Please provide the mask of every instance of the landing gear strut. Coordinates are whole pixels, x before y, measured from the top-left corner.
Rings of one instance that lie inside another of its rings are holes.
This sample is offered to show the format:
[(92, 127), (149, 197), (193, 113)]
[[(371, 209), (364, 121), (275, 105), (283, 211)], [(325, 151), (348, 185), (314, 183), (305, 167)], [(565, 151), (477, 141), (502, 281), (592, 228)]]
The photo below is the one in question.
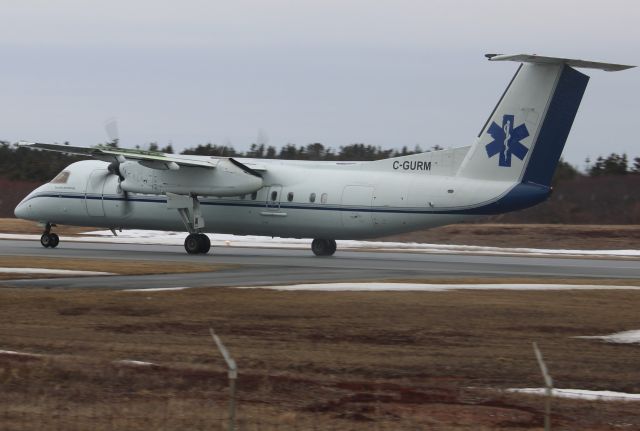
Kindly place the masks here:
[(336, 242), (335, 240), (321, 239), (314, 239), (311, 244), (311, 248), (313, 252), (316, 256), (332, 256), (335, 252), (337, 248)]
[(43, 247), (48, 248), (54, 248), (58, 246), (59, 242), (59, 237), (56, 233), (51, 233), (51, 229), (52, 225), (48, 222), (45, 227), (45, 230), (41, 237), (40, 241)]
[(189, 234), (184, 241), (184, 247), (188, 254), (207, 254), (211, 248), (210, 239), (202, 231), (205, 226), (201, 211), (200, 204), (196, 196), (191, 196), (179, 195), (171, 193), (166, 193), (167, 199), (167, 204), (168, 208), (177, 210)]

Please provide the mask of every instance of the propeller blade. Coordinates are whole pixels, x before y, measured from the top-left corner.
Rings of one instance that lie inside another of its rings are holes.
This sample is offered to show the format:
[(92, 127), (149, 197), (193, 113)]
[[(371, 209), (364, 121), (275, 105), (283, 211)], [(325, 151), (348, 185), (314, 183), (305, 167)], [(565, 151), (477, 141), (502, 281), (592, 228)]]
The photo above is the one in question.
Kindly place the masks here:
[(110, 142), (117, 146), (119, 142), (119, 132), (117, 118), (113, 117), (107, 120), (104, 125), (105, 130)]

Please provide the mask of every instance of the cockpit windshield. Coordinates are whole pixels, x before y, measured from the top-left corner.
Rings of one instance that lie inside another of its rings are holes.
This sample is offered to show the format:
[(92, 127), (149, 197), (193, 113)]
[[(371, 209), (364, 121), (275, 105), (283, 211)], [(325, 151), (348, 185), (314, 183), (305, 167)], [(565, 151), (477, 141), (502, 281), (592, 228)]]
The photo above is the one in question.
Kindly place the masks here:
[(55, 178), (50, 181), (50, 183), (59, 184), (66, 184), (68, 180), (70, 173), (69, 171), (61, 171)]

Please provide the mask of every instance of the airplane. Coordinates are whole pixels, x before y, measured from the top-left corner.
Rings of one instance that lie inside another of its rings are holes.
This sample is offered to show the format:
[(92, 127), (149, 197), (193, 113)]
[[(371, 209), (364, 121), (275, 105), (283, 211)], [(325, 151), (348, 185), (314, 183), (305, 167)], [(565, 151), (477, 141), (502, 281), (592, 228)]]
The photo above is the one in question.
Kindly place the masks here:
[(311, 249), (316, 256), (331, 256), (336, 252), (336, 239), (363, 239), (408, 232), (531, 207), (547, 199), (552, 190), (551, 181), (589, 79), (575, 68), (621, 71), (633, 66), (524, 54), (510, 55), (486, 54), (488, 61), (514, 61), (521, 64), (483, 126), (473, 145), (367, 162), (278, 160), (182, 155), (100, 146), (88, 147), (22, 142), (25, 147), (73, 154), (93, 158), (71, 164), (53, 179), (30, 193), (14, 210), (16, 217), (41, 222), (44, 226), (41, 245), (54, 249), (60, 241), (51, 228), (59, 224), (119, 229), (187, 230), (184, 249), (193, 255), (209, 253), (211, 245), (207, 233), (312, 238)]

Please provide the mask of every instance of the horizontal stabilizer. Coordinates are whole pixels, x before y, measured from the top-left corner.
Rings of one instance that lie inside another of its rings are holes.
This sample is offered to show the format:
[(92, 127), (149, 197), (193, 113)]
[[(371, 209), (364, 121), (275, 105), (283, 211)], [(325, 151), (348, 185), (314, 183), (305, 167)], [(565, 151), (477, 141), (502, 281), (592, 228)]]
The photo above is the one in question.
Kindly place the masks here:
[(491, 61), (513, 61), (525, 63), (556, 64), (565, 64), (572, 67), (579, 68), (597, 69), (607, 71), (620, 71), (636, 67), (636, 66), (597, 62), (574, 59), (540, 56), (533, 54), (518, 54), (514, 55), (492, 54), (486, 54), (485, 56)]

